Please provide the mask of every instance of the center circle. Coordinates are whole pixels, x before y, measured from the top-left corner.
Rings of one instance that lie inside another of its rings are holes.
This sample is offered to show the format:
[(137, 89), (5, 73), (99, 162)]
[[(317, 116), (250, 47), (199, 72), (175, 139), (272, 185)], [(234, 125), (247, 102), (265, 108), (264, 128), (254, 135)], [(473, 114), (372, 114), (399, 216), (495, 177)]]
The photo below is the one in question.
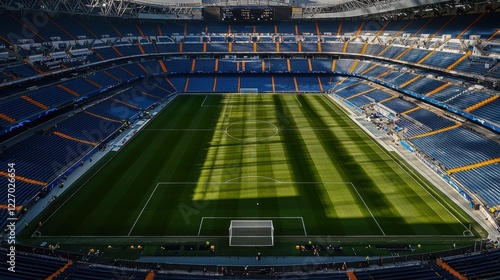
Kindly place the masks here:
[(275, 125), (270, 122), (264, 121), (242, 121), (233, 123), (227, 126), (226, 131), (225, 131), (228, 136), (234, 139), (245, 142), (256, 142), (266, 140), (273, 137), (277, 134), (279, 130)]

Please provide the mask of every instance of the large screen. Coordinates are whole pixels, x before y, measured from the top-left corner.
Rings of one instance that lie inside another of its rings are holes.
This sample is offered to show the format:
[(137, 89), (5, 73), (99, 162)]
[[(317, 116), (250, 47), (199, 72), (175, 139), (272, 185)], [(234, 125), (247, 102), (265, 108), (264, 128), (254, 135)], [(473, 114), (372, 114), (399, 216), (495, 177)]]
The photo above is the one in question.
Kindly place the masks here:
[(205, 20), (216, 20), (228, 22), (253, 22), (274, 21), (276, 20), (281, 21), (290, 20), (291, 8), (289, 7), (212, 7), (204, 7), (204, 12), (203, 12)]
[(220, 21), (221, 17), (220, 11), (221, 9), (220, 7), (212, 6), (208, 6), (203, 8), (203, 13), (202, 13), (205, 20), (210, 21)]
[(221, 8), (221, 20), (224, 21), (274, 21), (274, 8)]

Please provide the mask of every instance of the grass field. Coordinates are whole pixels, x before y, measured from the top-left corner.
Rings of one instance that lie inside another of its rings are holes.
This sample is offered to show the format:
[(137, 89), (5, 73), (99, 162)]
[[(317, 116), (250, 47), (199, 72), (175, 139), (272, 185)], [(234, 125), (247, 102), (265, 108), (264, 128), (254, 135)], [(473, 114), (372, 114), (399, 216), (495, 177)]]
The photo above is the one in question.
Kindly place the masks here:
[(64, 195), (43, 214), (44, 224), (38, 230), (41, 236), (86, 236), (227, 236), (230, 219), (273, 219), (276, 236), (429, 236), (462, 236), (470, 217), (464, 218), (437, 193), (429, 190), (429, 184), (416, 177), (400, 164), (396, 157), (383, 149), (369, 137), (324, 95), (206, 95), (180, 96), (128, 143), (123, 149), (108, 156), (79, 181), (76, 193)]

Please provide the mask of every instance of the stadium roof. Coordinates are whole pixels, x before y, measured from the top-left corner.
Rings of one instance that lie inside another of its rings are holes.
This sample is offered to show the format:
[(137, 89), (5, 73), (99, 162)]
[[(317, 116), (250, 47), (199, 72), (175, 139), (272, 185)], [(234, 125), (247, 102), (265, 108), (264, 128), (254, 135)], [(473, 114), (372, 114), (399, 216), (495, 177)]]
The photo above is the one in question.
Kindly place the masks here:
[[(469, 0), (347, 0), (0, 0), (0, 7), (17, 10), (41, 10), (51, 13), (69, 13), (138, 18), (177, 19), (201, 19), (201, 9), (205, 6), (282, 6), (293, 7), (300, 10), (300, 15), (295, 18), (311, 19), (324, 18), (322, 19), (353, 17), (363, 17), (376, 15), (393, 14), (397, 11), (401, 14), (406, 13), (405, 10), (419, 12), (435, 10), (439, 14), (450, 14), (450, 10), (462, 9), (466, 4), (470, 9), (474, 5), (481, 4), (477, 1)], [(447, 10), (445, 13), (440, 10)]]

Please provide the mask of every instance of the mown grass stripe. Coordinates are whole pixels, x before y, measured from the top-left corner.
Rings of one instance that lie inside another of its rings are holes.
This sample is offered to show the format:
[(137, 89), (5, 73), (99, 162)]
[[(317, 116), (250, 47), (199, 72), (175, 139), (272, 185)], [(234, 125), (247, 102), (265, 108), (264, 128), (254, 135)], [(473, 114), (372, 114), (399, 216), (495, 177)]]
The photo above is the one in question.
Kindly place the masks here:
[[(358, 148), (365, 147), (360, 153), (369, 156), (367, 161), (372, 166), (370, 170), (371, 177), (377, 182), (377, 186), (380, 192), (384, 194), (392, 204), (392, 208), (396, 210), (398, 215), (404, 218), (407, 222), (406, 228), (401, 231), (402, 227), (391, 227), (390, 229), (394, 231), (400, 230), (390, 234), (396, 234), (407, 231), (414, 232), (414, 234), (425, 233), (454, 232), (458, 233), (462, 230), (456, 225), (456, 219), (451, 215), (443, 215), (442, 210), (444, 210), (441, 205), (433, 202), (434, 197), (427, 193), (423, 192), (421, 187), (411, 174), (408, 173), (392, 158), (388, 154), (383, 148), (361, 130), (359, 130), (359, 137), (367, 144), (363, 145), (357, 145)], [(344, 142), (354, 142), (354, 139), (349, 139)], [(383, 212), (378, 215), (387, 215)]]
[[(181, 96), (129, 143), (71, 199), (41, 227), (42, 236), (124, 236), (128, 233), (158, 182), (169, 182), (164, 186), (157, 188), (132, 231), (130, 236), (196, 236), (201, 218), (206, 216), (217, 217), (284, 216), (303, 217), (308, 234), (315, 236), (323, 235), (348, 236), (380, 236), (380, 231), (359, 198), (363, 198), (387, 236), (424, 235), (460, 235), (462, 226), (436, 202), (445, 199), (440, 197), (435, 202), (418, 183), (421, 179), (412, 180), (412, 176), (351, 121), (340, 108), (324, 97), (316, 95), (255, 95), (249, 96), (231, 95), (197, 96)], [(252, 137), (265, 126), (255, 121), (264, 121), (277, 126), (280, 133), (264, 141), (237, 141), (226, 134), (227, 125), (243, 121), (238, 133)], [(227, 236), (227, 221), (220, 221), (203, 230), (207, 235)], [(358, 195), (342, 182), (352, 182), (358, 191)], [(247, 185), (235, 184), (238, 180), (260, 182)], [(299, 230), (284, 235), (303, 235), (300, 224)], [(277, 222), (282, 229), (293, 225)], [(56, 202), (50, 209), (56, 208), (60, 202)], [(257, 200), (262, 207), (256, 207)]]
[[(316, 157), (323, 155), (315, 165), (320, 167), (319, 163), (330, 165), (331, 172), (335, 172), (339, 177), (339, 181), (343, 181), (352, 182), (359, 189), (369, 187), (371, 183), (368, 176), (364, 174), (362, 169), (357, 165), (352, 157), (348, 154), (348, 150), (344, 149), (340, 140), (330, 131), (316, 131), (309, 134), (308, 148), (314, 145), (318, 150), (312, 154)], [(358, 195), (354, 189), (346, 185), (345, 188), (348, 188), (349, 195), (341, 198), (350, 200), (353, 206), (349, 207), (337, 207), (339, 200), (334, 200), (331, 207), (325, 206), (328, 209), (336, 208), (338, 217), (344, 217), (340, 222), (345, 227), (347, 235), (352, 230), (369, 234), (378, 234), (382, 232), (374, 218), (371, 217), (369, 208), (364, 206), (360, 195)], [(321, 114), (326, 113), (312, 106), (313, 99), (306, 96), (300, 96), (299, 99), (302, 104), (304, 125), (311, 126), (326, 127), (327, 125), (321, 118)], [(350, 210), (355, 204), (357, 208), (355, 211), (364, 214), (355, 218), (352, 215), (354, 209)], [(350, 174), (356, 174), (355, 178), (350, 176)], [(320, 153), (320, 150), (327, 152)]]

